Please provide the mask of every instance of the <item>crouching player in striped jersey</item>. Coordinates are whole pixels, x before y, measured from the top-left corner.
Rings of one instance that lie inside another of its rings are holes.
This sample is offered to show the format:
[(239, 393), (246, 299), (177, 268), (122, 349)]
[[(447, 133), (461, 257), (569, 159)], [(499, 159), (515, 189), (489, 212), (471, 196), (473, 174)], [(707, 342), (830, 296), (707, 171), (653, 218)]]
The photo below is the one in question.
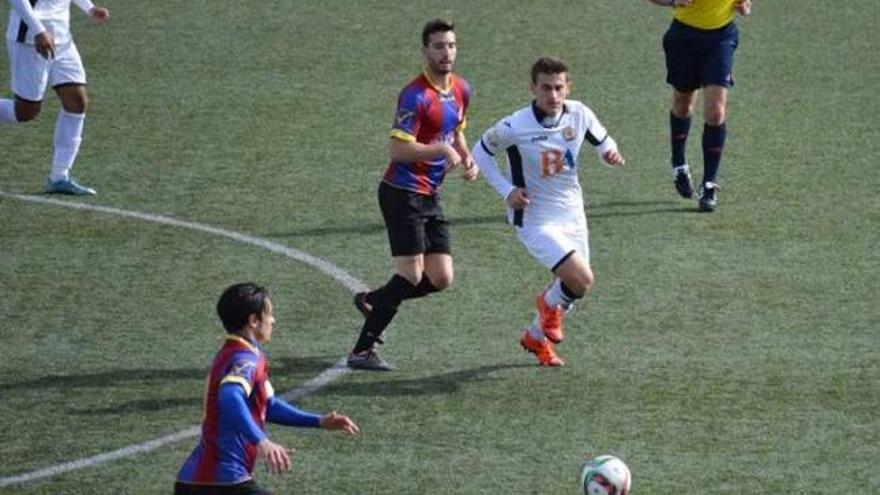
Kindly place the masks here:
[[(545, 57), (536, 61), (531, 69), (532, 90), (534, 97), (532, 103), (502, 119), (484, 133), (471, 154), (487, 180), (508, 204), (508, 219), (516, 228), (517, 237), (527, 250), (554, 274), (554, 279), (536, 298), (537, 316), (522, 336), (521, 345), (529, 352), (535, 354), (541, 366), (560, 366), (564, 364), (553, 347), (564, 339), (563, 320), (567, 311), (591, 289), (594, 278), (590, 265), (587, 225), (581, 187), (578, 180), (577, 161), (582, 144), (586, 141), (592, 145), (606, 164), (620, 167), (625, 161), (617, 149), (617, 145), (590, 109), (581, 102), (567, 99), (571, 89), (569, 69), (560, 59)], [(494, 159), (501, 153), (506, 156), (508, 171), (506, 176), (499, 171)]]
[(249, 283), (234, 285), (226, 289), (219, 299), (217, 311), (228, 334), (224, 344), (215, 357), (208, 375), (201, 440), (180, 469), (175, 487), (175, 495), (265, 495), (270, 493), (258, 485), (252, 476), (257, 458), (262, 458), (271, 473), (278, 474), (291, 468), (290, 450), (268, 439), (263, 427), (266, 421), (287, 426), (312, 427), (341, 430), (353, 435), (359, 431), (358, 426), (348, 417), (334, 411), (323, 416), (301, 410), (276, 397), (268, 378), (268, 364), (261, 345), (271, 340), (275, 322), (272, 303), (265, 288)]

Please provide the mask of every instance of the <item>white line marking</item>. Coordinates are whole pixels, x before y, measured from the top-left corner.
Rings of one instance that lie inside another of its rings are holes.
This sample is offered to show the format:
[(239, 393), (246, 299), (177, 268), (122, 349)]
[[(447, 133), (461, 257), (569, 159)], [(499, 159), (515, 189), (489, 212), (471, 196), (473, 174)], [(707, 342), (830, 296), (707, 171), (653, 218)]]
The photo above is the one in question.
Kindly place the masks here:
[[(0, 198), (6, 198), (73, 209), (99, 212), (203, 232), (259, 247), (309, 265), (339, 282), (352, 292), (368, 290), (366, 284), (355, 278), (339, 267), (329, 262), (299, 250), (285, 246), (269, 240), (203, 224), (152, 214), (78, 202), (60, 200), (51, 198), (10, 193), (0, 190)], [(155, 450), (169, 444), (200, 435), (200, 426), (195, 426), (169, 435), (109, 452), (13, 476), (0, 478), (0, 487), (29, 482), (130, 457)], [(333, 366), (302, 385), (283, 393), (281, 397), (288, 401), (302, 398), (316, 392), (350, 371), (343, 357)]]

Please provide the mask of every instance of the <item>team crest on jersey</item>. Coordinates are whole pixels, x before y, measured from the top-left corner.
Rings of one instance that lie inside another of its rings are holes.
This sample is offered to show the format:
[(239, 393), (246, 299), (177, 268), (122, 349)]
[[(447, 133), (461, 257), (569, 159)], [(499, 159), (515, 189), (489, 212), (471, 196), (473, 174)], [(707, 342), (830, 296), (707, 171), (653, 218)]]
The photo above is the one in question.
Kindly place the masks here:
[(237, 376), (245, 378), (248, 378), (255, 369), (255, 363), (248, 361), (240, 361), (233, 364), (230, 368), (226, 376)]
[(396, 117), (397, 126), (402, 127), (409, 127), (409, 124), (415, 115), (415, 112), (405, 109), (401, 109), (398, 113)]
[(563, 128), (562, 134), (565, 140), (568, 141), (574, 140), (576, 137), (576, 131), (573, 127), (569, 126), (567, 126), (564, 130)]

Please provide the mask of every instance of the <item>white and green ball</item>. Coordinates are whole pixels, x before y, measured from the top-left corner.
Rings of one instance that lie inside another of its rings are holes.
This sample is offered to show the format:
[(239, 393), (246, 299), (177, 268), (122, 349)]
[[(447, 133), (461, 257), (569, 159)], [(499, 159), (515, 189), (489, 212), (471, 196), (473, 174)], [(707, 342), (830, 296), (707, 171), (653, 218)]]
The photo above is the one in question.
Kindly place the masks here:
[(630, 470), (622, 460), (612, 455), (601, 455), (586, 462), (583, 466), (581, 474), (581, 485), (586, 495), (629, 495), (632, 483)]

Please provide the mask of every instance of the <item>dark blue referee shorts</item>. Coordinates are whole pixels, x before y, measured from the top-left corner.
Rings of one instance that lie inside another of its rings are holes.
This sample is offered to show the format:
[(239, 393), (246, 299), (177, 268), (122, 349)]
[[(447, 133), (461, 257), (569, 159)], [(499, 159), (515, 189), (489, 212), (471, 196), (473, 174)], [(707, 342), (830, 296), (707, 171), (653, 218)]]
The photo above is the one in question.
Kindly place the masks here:
[(680, 92), (690, 92), (708, 85), (730, 87), (734, 85), (733, 74), (734, 53), (739, 43), (739, 36), (736, 24), (732, 22), (718, 29), (708, 30), (696, 29), (674, 19), (663, 38), (663, 46), (666, 58), (667, 74), (667, 82)]

